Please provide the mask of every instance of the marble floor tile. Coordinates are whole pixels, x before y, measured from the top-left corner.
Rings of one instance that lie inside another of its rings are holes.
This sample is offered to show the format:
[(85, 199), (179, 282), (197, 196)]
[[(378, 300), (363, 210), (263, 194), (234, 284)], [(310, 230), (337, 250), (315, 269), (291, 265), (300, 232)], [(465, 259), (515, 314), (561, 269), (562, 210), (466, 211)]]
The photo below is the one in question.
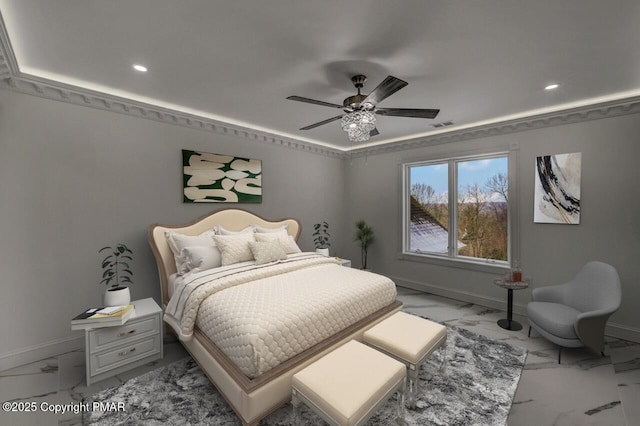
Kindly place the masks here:
[(59, 388), (58, 357), (43, 360), (31, 364), (0, 372), (0, 400), (5, 401), (19, 400), (34, 396), (45, 396), (57, 392)]
[(627, 425), (640, 425), (640, 381), (636, 381), (635, 383), (619, 385), (618, 390), (624, 411), (625, 420)]
[[(78, 410), (84, 398), (104, 389), (121, 384), (131, 378), (188, 356), (187, 352), (177, 340), (168, 338), (164, 346), (164, 356), (162, 360), (153, 361), (135, 369), (93, 384), (87, 388), (85, 374), (85, 354), (83, 350), (66, 353), (55, 357), (12, 369), (0, 372), (0, 400), (24, 404), (35, 404), (35, 412), (0, 412), (0, 425), (22, 426), (39, 425), (82, 425), (82, 413)], [(65, 413), (56, 413), (45, 410), (56, 405), (69, 407)]]
[[(524, 325), (521, 331), (503, 330), (496, 323), (507, 314), (503, 311), (398, 287), (398, 299), (403, 301), (405, 309), (415, 314), (425, 316), (437, 321), (467, 329), (491, 338), (526, 348), (529, 351), (507, 423), (512, 426), (529, 425), (543, 426), (548, 425), (640, 425), (640, 344), (607, 337), (606, 357), (584, 348), (562, 349), (562, 363), (558, 365), (558, 347), (535, 333), (528, 337), (526, 318), (514, 315), (514, 319)], [(84, 398), (109, 387), (118, 385), (129, 379), (187, 356), (187, 352), (175, 338), (168, 337), (164, 345), (164, 358), (86, 387), (85, 378), (85, 356), (82, 350), (72, 352), (0, 373), (0, 400), (5, 401), (22, 401), (51, 404), (80, 403)], [(53, 414), (39, 411), (32, 413), (0, 413), (0, 425), (82, 425), (82, 413)]]
[(533, 331), (529, 338), (526, 318), (514, 314), (514, 319), (522, 324), (522, 330), (516, 331), (505, 330), (497, 325), (497, 320), (506, 317), (506, 312), (405, 289), (398, 287), (398, 297), (410, 312), (452, 325), (468, 329), (496, 340), (500, 340), (526, 348), (529, 352), (508, 419), (508, 425), (635, 425), (640, 424), (639, 405), (640, 379), (640, 369), (640, 344), (626, 342), (613, 338), (607, 338), (606, 357), (585, 348), (562, 348), (562, 363), (558, 364), (558, 346), (546, 340)]
[(560, 367), (556, 364), (549, 364), (549, 368), (537, 368), (529, 369), (525, 367), (514, 400), (509, 419), (512, 424), (538, 424), (545, 425), (594, 424), (625, 425), (617, 388), (616, 379), (611, 364), (585, 369), (576, 368), (573, 364)]

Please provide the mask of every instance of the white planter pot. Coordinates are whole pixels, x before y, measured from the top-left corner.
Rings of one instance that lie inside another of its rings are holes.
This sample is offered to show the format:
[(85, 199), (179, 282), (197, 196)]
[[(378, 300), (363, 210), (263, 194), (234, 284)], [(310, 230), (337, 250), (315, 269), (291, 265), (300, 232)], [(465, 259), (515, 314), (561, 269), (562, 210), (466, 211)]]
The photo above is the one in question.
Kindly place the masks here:
[(130, 291), (128, 287), (119, 287), (116, 289), (109, 289), (105, 291), (104, 296), (104, 306), (117, 306), (126, 305), (130, 304)]
[(316, 253), (320, 254), (327, 257), (329, 256), (329, 248), (318, 248), (317, 250), (316, 248)]

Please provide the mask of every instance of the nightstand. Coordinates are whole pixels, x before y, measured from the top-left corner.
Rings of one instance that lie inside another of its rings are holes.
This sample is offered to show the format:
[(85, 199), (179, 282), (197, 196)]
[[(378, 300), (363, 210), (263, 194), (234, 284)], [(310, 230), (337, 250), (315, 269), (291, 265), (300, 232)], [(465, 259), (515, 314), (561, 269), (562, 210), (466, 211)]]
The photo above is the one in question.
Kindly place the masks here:
[(162, 318), (162, 310), (152, 298), (148, 298), (131, 302), (135, 306), (136, 315), (121, 326), (90, 329), (85, 330), (86, 376), (87, 387), (98, 381), (105, 379), (163, 357)]
[(336, 261), (337, 261), (339, 265), (347, 267), (351, 267), (351, 260), (345, 259), (340, 258), (336, 257)]

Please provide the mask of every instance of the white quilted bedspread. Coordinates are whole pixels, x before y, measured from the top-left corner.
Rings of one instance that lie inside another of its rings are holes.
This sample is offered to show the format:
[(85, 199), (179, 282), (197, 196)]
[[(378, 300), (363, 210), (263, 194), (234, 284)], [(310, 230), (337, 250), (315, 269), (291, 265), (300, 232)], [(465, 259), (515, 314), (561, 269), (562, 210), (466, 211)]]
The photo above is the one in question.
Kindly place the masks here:
[[(195, 282), (192, 290), (177, 289), (168, 306), (165, 319), (179, 334), (181, 339), (189, 340), (195, 323), (248, 377), (256, 377), (394, 301), (396, 297), (396, 288), (391, 280), (383, 276), (337, 265), (334, 259), (306, 253), (289, 256), (287, 261), (260, 268), (253, 266), (240, 266), (237, 273), (211, 279), (211, 274), (200, 273), (191, 280), (184, 279), (186, 285)], [(181, 304), (171, 302), (182, 294)]]

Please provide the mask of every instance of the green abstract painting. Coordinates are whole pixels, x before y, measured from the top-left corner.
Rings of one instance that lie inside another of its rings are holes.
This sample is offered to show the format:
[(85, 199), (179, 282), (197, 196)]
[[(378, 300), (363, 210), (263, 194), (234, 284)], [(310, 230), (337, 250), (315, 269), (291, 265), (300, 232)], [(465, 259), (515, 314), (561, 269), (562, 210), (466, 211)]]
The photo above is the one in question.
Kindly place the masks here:
[(207, 202), (212, 203), (262, 203), (262, 162), (258, 160), (187, 150), (182, 150), (183, 164), (183, 201), (187, 203)]

